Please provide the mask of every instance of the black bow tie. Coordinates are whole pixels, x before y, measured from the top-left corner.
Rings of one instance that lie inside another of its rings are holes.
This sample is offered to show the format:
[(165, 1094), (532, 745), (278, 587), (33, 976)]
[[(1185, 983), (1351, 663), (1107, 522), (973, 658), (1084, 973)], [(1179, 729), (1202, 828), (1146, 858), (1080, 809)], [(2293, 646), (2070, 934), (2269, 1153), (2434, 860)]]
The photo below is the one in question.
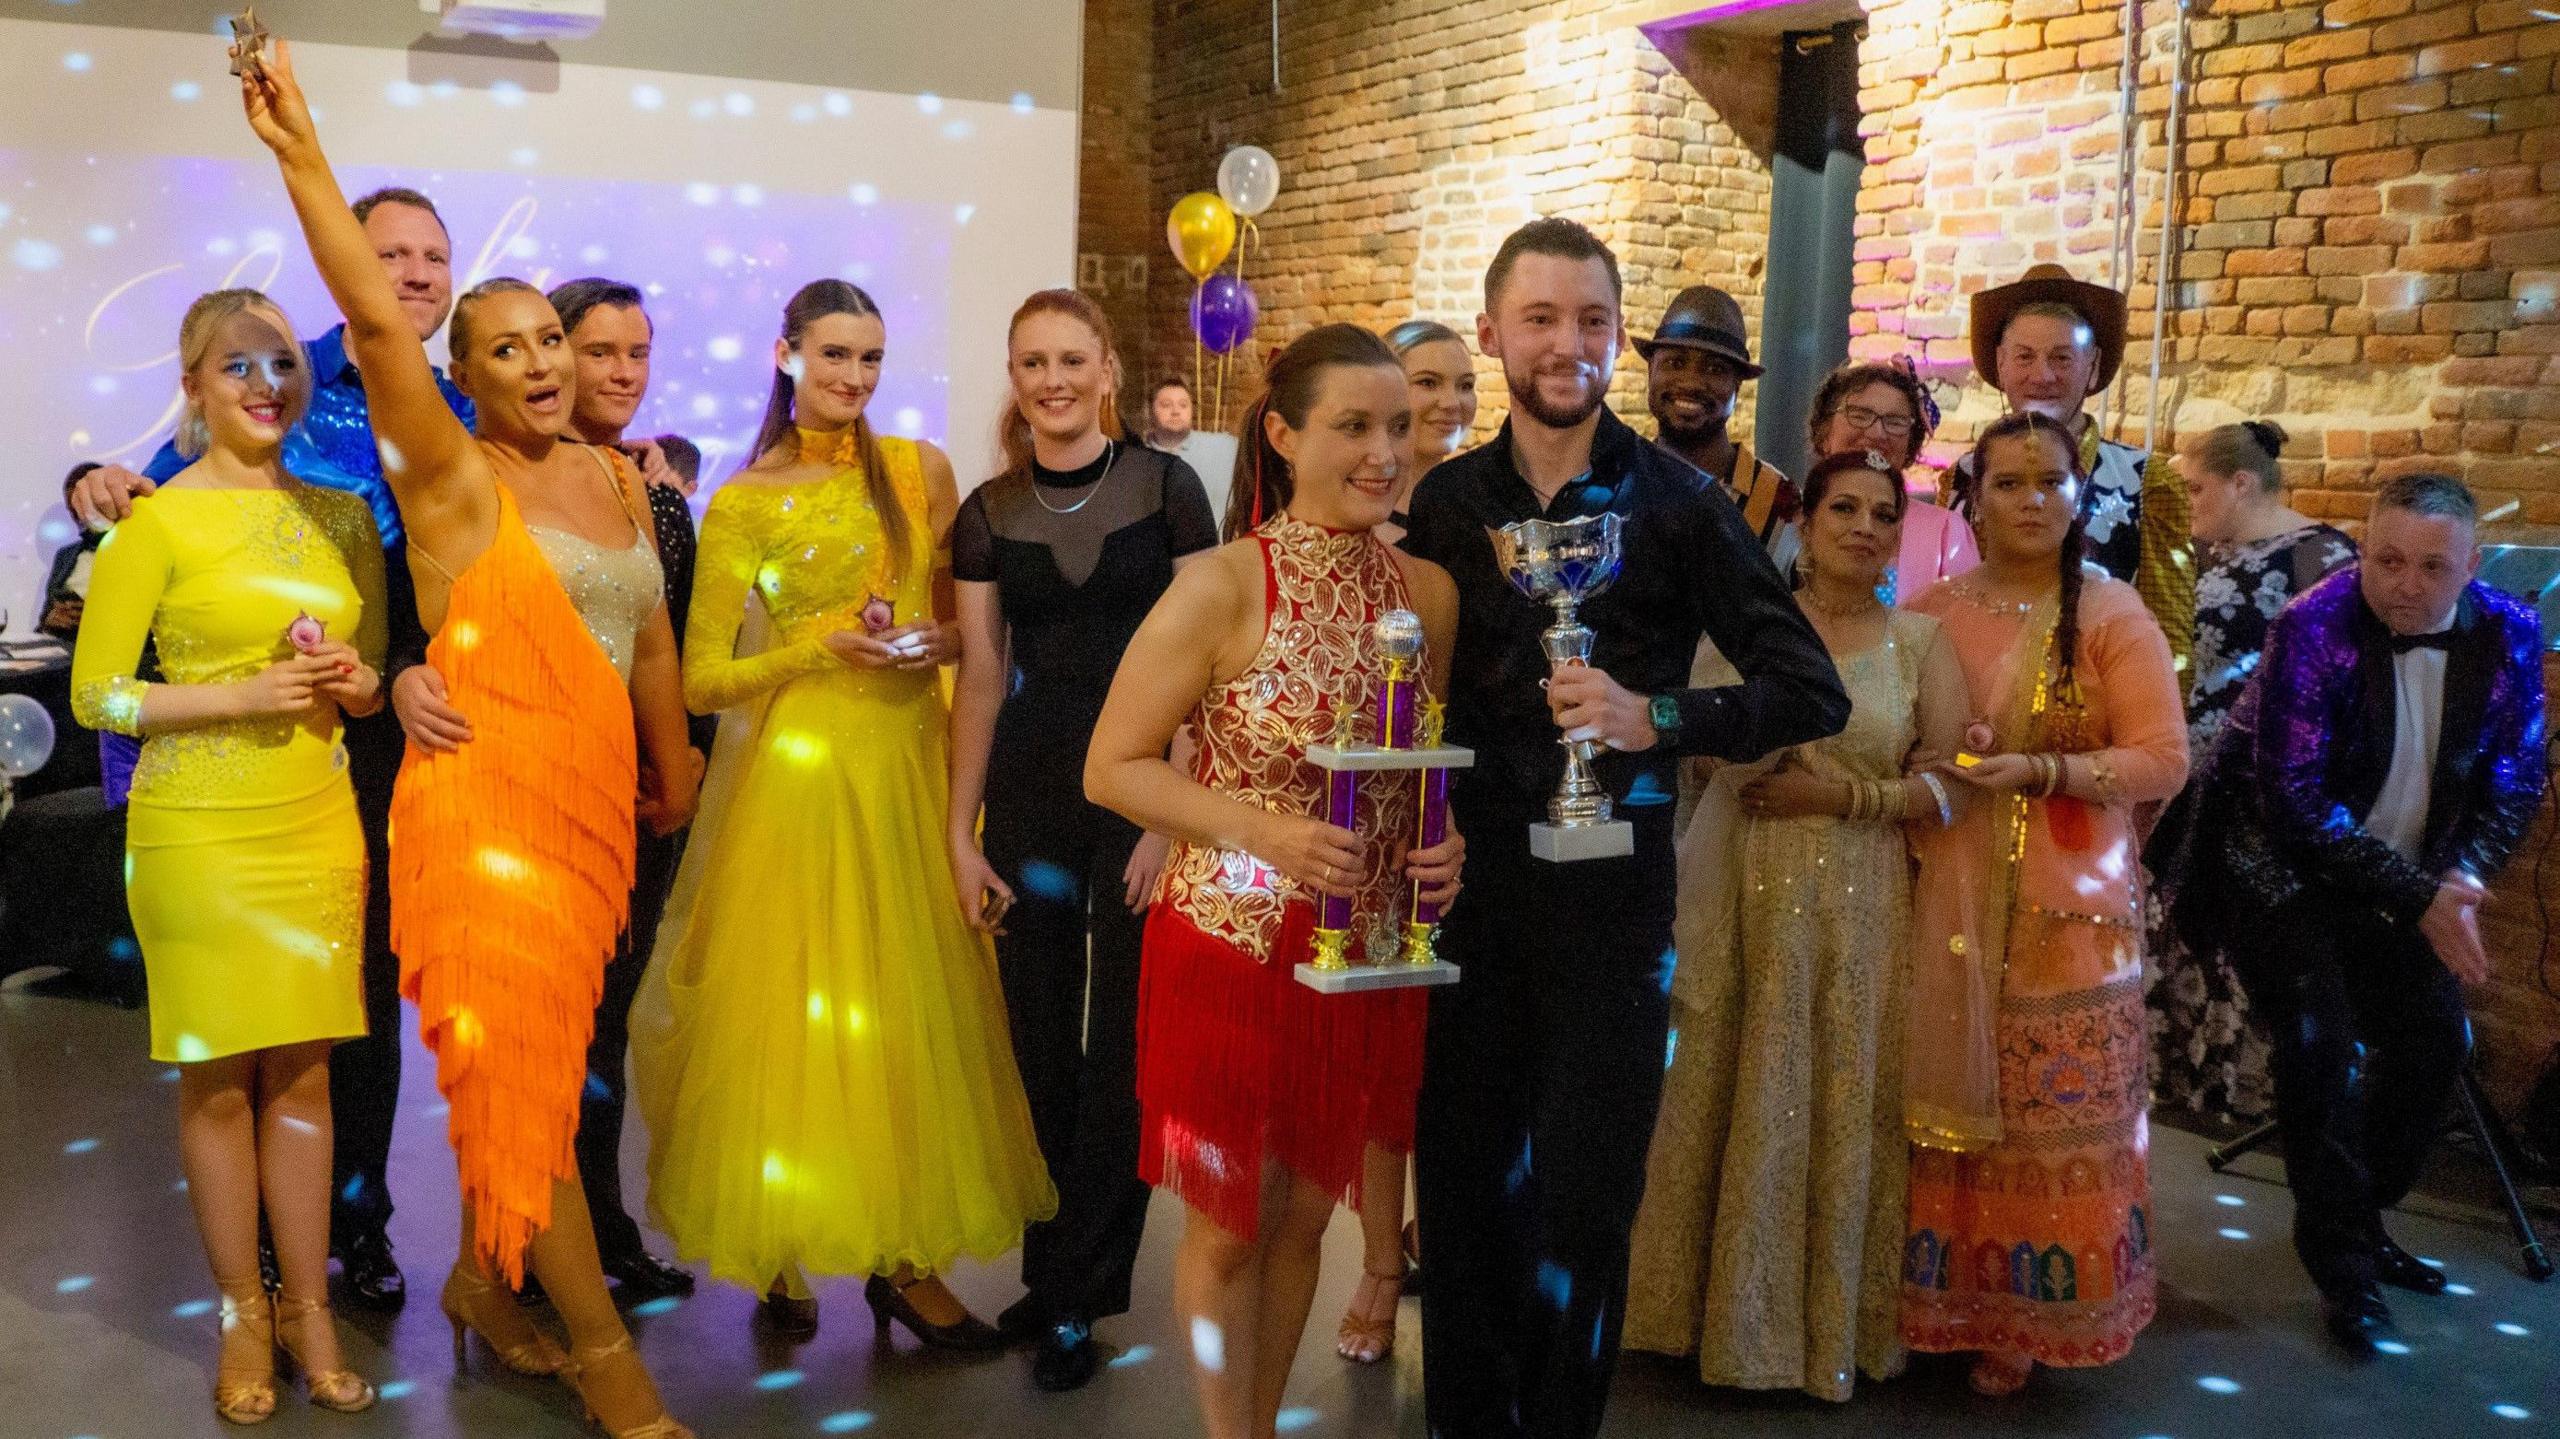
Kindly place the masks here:
[(2430, 648), (2450, 652), (2454, 631), (2447, 629), (2431, 633), (2416, 635), (2392, 635), (2389, 640), (2394, 655), (2404, 654), (2416, 649)]

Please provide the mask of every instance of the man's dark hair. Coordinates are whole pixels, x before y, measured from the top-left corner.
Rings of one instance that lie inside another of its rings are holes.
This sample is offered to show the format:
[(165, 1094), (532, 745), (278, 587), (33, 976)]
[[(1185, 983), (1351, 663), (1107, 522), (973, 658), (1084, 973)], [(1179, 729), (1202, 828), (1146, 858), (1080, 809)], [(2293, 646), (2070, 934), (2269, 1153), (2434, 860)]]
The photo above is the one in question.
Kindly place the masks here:
[(401, 204), (424, 211), (450, 234), (450, 230), (432, 201), (422, 193), (414, 189), (400, 186), (386, 186), (370, 192), (354, 201), (350, 208), (361, 226), (383, 204)]
[(102, 462), (82, 461), (71, 467), (62, 482), (62, 490), (66, 503), (81, 480), (90, 473), (103, 467)]
[(1571, 260), (1599, 260), (1605, 268), (1614, 299), (1623, 300), (1623, 287), (1617, 262), (1611, 249), (1583, 224), (1566, 217), (1552, 216), (1535, 219), (1513, 231), (1502, 242), (1485, 274), (1485, 297), (1487, 313), (1497, 310), (1499, 295), (1521, 255), (1536, 254)]
[(594, 309), (603, 306), (645, 310), (645, 297), (639, 289), (629, 283), (598, 277), (587, 277), (566, 282), (551, 290), (548, 297), (559, 316), (564, 334), (574, 333), (583, 318)]
[(1158, 380), (1149, 391), (1150, 402), (1165, 390), (1179, 388), (1189, 397), (1192, 393), (1191, 388), (1186, 380), (1175, 376), (1167, 376)]
[(674, 470), (690, 485), (698, 483), (702, 459), (701, 452), (696, 444), (681, 434), (665, 434), (653, 439), (670, 468)]
[(2397, 477), (2384, 483), (2375, 496), (2373, 510), (2400, 509), (2424, 516), (2456, 518), (2474, 526), (2479, 522), (2477, 500), (2468, 487), (2458, 479), (2439, 473), (2417, 473)]

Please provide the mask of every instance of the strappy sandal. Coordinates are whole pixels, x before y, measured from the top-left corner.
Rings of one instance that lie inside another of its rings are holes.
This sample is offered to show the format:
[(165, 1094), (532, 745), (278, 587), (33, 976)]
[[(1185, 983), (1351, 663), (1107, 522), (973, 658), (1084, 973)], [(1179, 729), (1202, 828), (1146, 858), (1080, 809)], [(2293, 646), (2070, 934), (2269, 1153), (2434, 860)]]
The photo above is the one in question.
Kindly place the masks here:
[[(1362, 1364), (1374, 1364), (1386, 1358), (1393, 1352), (1397, 1307), (1402, 1297), (1404, 1275), (1401, 1270), (1385, 1273), (1364, 1269), (1364, 1279), (1337, 1330), (1337, 1352), (1343, 1359)], [(1369, 1301), (1365, 1306), (1360, 1302), (1364, 1293)]]
[(326, 1300), (280, 1299), (275, 1308), (277, 1348), (302, 1374), (309, 1401), (317, 1407), (343, 1414), (361, 1413), (376, 1403), (377, 1393), (373, 1386), (351, 1370), (317, 1371), (303, 1359), (288, 1326), (307, 1323), (315, 1317), (334, 1326), (334, 1317)]
[(223, 1287), (218, 1334), (222, 1345), (212, 1394), (214, 1410), (223, 1421), (242, 1426), (262, 1423), (273, 1417), (276, 1408), (275, 1355), (275, 1324), (272, 1302), (262, 1284)]

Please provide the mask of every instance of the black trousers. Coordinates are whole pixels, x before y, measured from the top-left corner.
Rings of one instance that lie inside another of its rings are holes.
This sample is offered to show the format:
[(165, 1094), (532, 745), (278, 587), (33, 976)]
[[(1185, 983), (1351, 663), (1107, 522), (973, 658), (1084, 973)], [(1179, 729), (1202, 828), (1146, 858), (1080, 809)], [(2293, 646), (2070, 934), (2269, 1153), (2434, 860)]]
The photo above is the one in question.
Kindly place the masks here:
[(1633, 857), (1554, 864), (1528, 855), (1524, 815), (1460, 817), (1469, 845), (1467, 892), (1443, 925), (1441, 953), (1464, 969), (1460, 983), (1433, 992), (1418, 1122), (1418, 1216), (1431, 1280), (1422, 1301), (1428, 1431), (1437, 1439), (1587, 1439), (1598, 1432), (1618, 1351), (1632, 1232), (1665, 1068), (1675, 888), (1670, 805), (1633, 810), (1638, 842)]
[(2294, 1243), (2301, 1261), (2324, 1292), (2336, 1294), (2374, 1281), (2376, 1248), (2384, 1237), (2379, 1214), (2408, 1195), (2439, 1132), (2470, 1041), (2460, 986), (2417, 931), (2389, 924), (2342, 895), (2279, 906), (2231, 951), (2251, 1001), (2273, 1029), (2272, 1065), (2282, 1146), (2295, 1203)]
[(1126, 1312), (1151, 1191), (1138, 1175), (1140, 1119), (1135, 1086), (1138, 979), (1144, 920), (1125, 905), (1123, 874), (1141, 831), (1082, 798), (1080, 776), (991, 765), (984, 842), (988, 859), (1017, 896), (995, 945), (1015, 1054), (1043, 1158), (1060, 1194), (1056, 1218), (1029, 1226), (1023, 1244), (1022, 1275), (1027, 1294), (1017, 1312), (1038, 1321), (1072, 1315), (1089, 1321)]
[(626, 1208), (621, 1185), (620, 1151), (627, 1101), (628, 1015), (654, 946), (682, 854), (684, 833), (661, 838), (643, 828), (638, 839), (629, 920), (617, 952), (607, 966), (588, 1053), (575, 1155), (601, 1254), (608, 1256), (642, 1249), (641, 1230)]
[(368, 1033), (335, 1045), (329, 1059), (333, 1132), (332, 1247), (384, 1232), (393, 1210), (386, 1172), (401, 1084), (403, 1029), (398, 960), (391, 950), (388, 837), (391, 799), (406, 742), (388, 703), (378, 714), (346, 723), (345, 742), (368, 866), (361, 977)]

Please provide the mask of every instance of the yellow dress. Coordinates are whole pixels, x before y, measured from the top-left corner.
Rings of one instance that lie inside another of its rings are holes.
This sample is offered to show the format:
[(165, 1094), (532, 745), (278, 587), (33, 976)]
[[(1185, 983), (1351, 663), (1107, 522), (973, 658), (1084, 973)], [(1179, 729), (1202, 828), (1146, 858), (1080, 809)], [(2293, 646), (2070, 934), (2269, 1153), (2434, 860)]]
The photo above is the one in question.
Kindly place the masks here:
[[(827, 632), (852, 627), (875, 594), (906, 624), (929, 612), (930, 532), (919, 452), (907, 441), (880, 441), (914, 541), (911, 562), (893, 580), (881, 524), (849, 455), (827, 479), (781, 487), (734, 481), (716, 494), (703, 520), (684, 665), (688, 705), (701, 712), (730, 709), (670, 908), (630, 1021), (634, 1089), (651, 1132), (649, 1206), (684, 1258), (752, 1290), (804, 1273), (873, 1274), (907, 1263), (931, 1273), (963, 1254), (989, 1259), (1017, 1246), (1026, 1223), (1052, 1216), (1057, 1202), (1034, 1137), (988, 942), (964, 922), (947, 854), (947, 712), (936, 672), (854, 670), (822, 647)], [(771, 646), (749, 659), (733, 654), (751, 588), (771, 621)]]
[[(145, 737), (131, 792), (127, 848), (128, 903), (149, 979), (152, 1058), (164, 1062), (200, 1061), (288, 1043), (364, 1035), (361, 970), (366, 861), (335, 706), (323, 705), (310, 716), (231, 720)], [(134, 676), (148, 637), (168, 684), (235, 683), (294, 653), (286, 631), (307, 613), (379, 668), (384, 646), (383, 551), (368, 507), (351, 494), (295, 483), (277, 491), (171, 487), (143, 499), (99, 548), (73, 666), (73, 710), (84, 726), (137, 736), (145, 684)]]

